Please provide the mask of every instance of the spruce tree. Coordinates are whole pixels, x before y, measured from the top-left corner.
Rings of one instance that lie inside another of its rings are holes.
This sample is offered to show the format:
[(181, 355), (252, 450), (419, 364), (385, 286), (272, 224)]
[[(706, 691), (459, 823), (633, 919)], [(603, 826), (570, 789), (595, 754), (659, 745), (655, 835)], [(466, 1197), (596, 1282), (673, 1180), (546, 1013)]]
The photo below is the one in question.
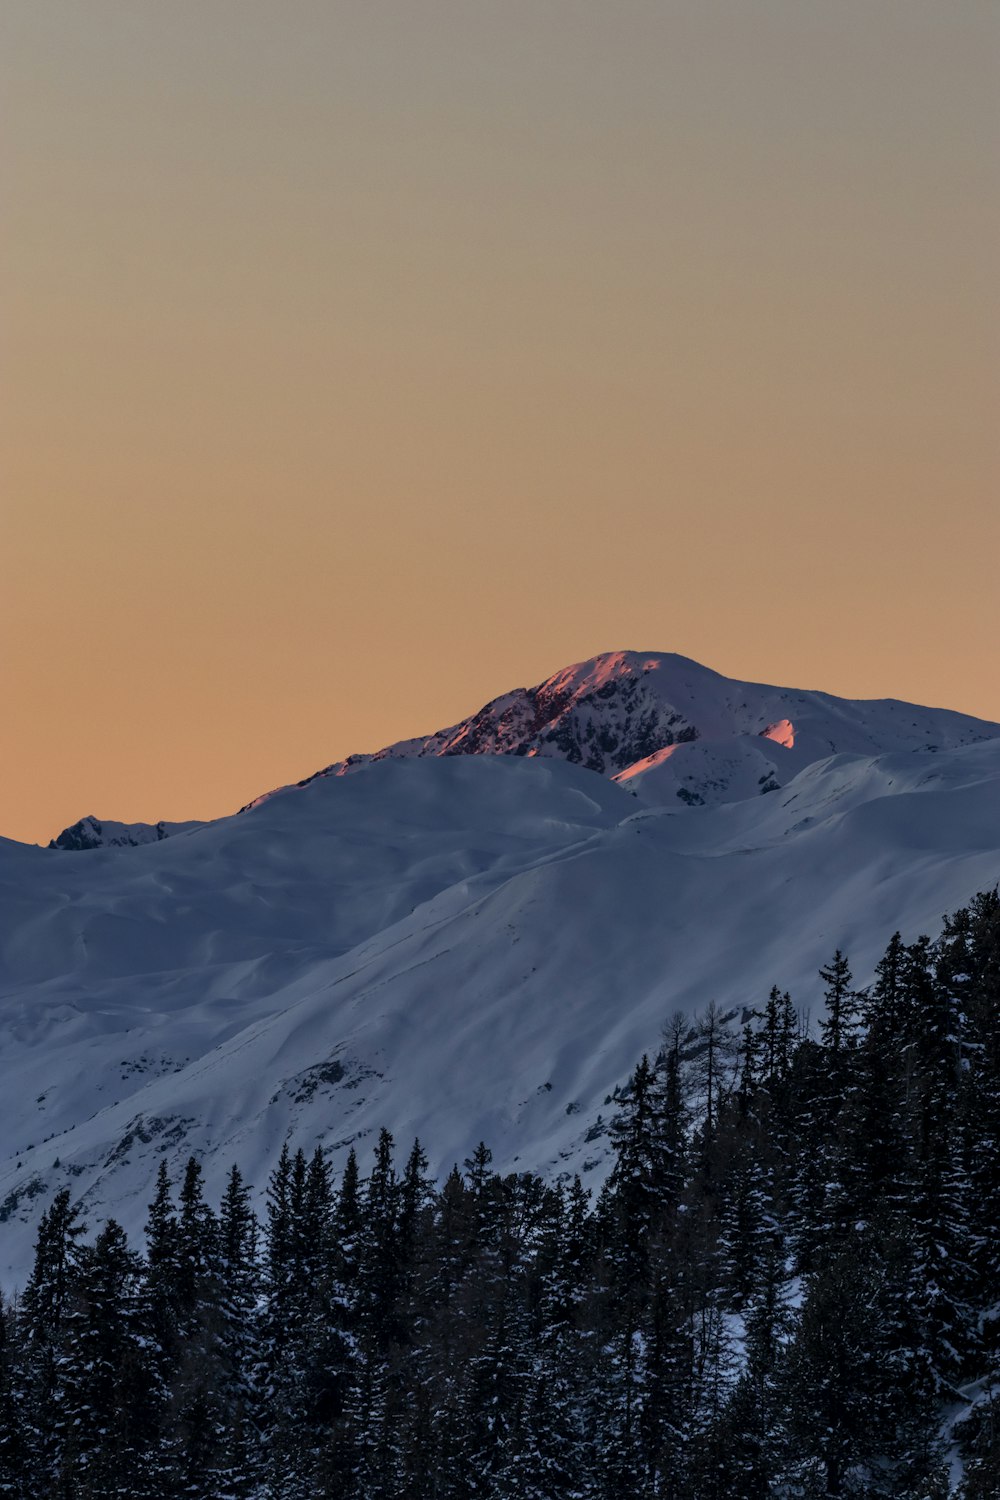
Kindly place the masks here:
[(859, 1021), (859, 1007), (858, 996), (851, 986), (853, 977), (846, 957), (838, 947), (828, 967), (820, 969), (820, 976), (825, 984), (824, 998), (826, 1010), (820, 1022), (820, 1030), (823, 1043), (827, 1050), (831, 1064), (839, 1073), (841, 1065), (856, 1044)]
[(153, 1492), (158, 1424), (154, 1370), (151, 1363), (141, 1297), (142, 1261), (129, 1247), (125, 1233), (114, 1220), (108, 1220), (94, 1244), (81, 1249), (71, 1302), (60, 1341), (60, 1404), (68, 1436), (62, 1454), (63, 1483), (95, 1500), (129, 1493), (137, 1498)]
[(23, 1492), (23, 1483), (29, 1458), (25, 1420), (25, 1397), (21, 1342), (21, 1328), (16, 1310), (0, 1295), (0, 1494), (19, 1495)]
[(364, 1326), (382, 1353), (401, 1335), (397, 1315), (403, 1280), (399, 1232), (399, 1208), (400, 1188), (394, 1164), (394, 1142), (390, 1133), (383, 1128), (380, 1133), (365, 1194), (361, 1246), (361, 1274)]
[(260, 1284), (257, 1248), (259, 1226), (251, 1204), (251, 1192), (237, 1165), (231, 1168), (219, 1210), (215, 1265), (218, 1280), (217, 1341), (220, 1396), (224, 1412), (223, 1429), (223, 1451), (219, 1458), (220, 1484), (236, 1500), (244, 1500), (252, 1491), (257, 1435), (266, 1417), (258, 1404), (254, 1381), (256, 1341), (256, 1302)]
[(936, 978), (931, 945), (923, 938), (908, 949), (907, 1128), (911, 1145), (906, 1210), (913, 1253), (911, 1307), (939, 1387), (956, 1380), (974, 1339), (974, 1321), (969, 1302), (974, 1248), (970, 1231), (971, 1188), (958, 1105), (961, 1078), (961, 1023), (949, 986)]
[(145, 1301), (161, 1382), (166, 1382), (179, 1354), (180, 1339), (179, 1272), (177, 1222), (172, 1197), (171, 1184), (166, 1162), (161, 1159), (157, 1174), (153, 1199), (148, 1212), (145, 1234), (147, 1270), (145, 1282)]
[(25, 1288), (20, 1310), (20, 1337), (24, 1350), (25, 1374), (25, 1425), (31, 1463), (39, 1477), (47, 1476), (46, 1482), (57, 1482), (64, 1465), (72, 1435), (68, 1430), (63, 1404), (65, 1371), (62, 1359), (62, 1349), (80, 1262), (80, 1238), (85, 1230), (67, 1188), (58, 1191), (39, 1223), (32, 1271)]
[(344, 1287), (347, 1298), (353, 1302), (358, 1279), (361, 1248), (362, 1210), (360, 1191), (360, 1177), (356, 1153), (352, 1146), (347, 1157), (334, 1209), (333, 1228), (339, 1277)]
[(877, 1459), (887, 1442), (890, 1422), (886, 1407), (888, 1376), (884, 1327), (879, 1316), (878, 1275), (852, 1257), (844, 1256), (832, 1261), (810, 1278), (798, 1328), (785, 1360), (783, 1373), (789, 1461), (786, 1476), (793, 1483), (815, 1486), (811, 1492), (834, 1498), (846, 1494), (849, 1471)]

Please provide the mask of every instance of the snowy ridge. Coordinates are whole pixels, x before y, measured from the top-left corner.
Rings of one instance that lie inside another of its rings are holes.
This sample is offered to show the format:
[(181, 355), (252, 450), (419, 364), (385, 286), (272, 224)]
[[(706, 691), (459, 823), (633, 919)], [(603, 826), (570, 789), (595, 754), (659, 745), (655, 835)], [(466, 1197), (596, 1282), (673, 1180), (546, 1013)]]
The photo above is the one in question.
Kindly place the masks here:
[(108, 847), (130, 847), (161, 841), (166, 838), (204, 826), (201, 821), (142, 823), (124, 823), (98, 819), (92, 815), (88, 815), (64, 830), (50, 842), (48, 848), (77, 851)]

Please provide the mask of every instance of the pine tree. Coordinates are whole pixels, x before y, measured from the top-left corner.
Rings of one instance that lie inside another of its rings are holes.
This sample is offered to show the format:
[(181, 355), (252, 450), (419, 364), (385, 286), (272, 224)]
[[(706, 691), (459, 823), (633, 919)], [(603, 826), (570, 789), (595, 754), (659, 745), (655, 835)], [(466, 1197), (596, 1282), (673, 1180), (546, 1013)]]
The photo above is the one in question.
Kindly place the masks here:
[(186, 1163), (179, 1196), (175, 1243), (177, 1296), (182, 1330), (189, 1332), (202, 1320), (209, 1305), (214, 1305), (218, 1290), (215, 1281), (217, 1228), (213, 1212), (204, 1195), (202, 1167), (193, 1155)]
[(268, 1295), (268, 1315), (263, 1354), (266, 1363), (271, 1370), (278, 1364), (288, 1334), (294, 1290), (294, 1220), (292, 1178), (292, 1158), (286, 1141), (283, 1146), (267, 1187), (264, 1263), (264, 1277)]
[(296, 1361), (299, 1373), (298, 1411), (300, 1423), (308, 1439), (313, 1473), (334, 1442), (342, 1439), (352, 1383), (358, 1380), (358, 1361), (351, 1328), (351, 1319), (334, 1232), (335, 1205), (330, 1168), (322, 1148), (317, 1147), (306, 1168), (301, 1206), (293, 1232), (301, 1291)]
[(714, 1127), (717, 1115), (731, 1093), (734, 1080), (734, 1065), (737, 1055), (736, 1040), (716, 1002), (712, 1000), (698, 1022), (697, 1033), (699, 1051), (697, 1061), (697, 1076), (704, 1103), (704, 1132), (710, 1135)]
[(686, 1148), (678, 1066), (675, 1055), (671, 1053), (654, 1068), (645, 1055), (634, 1072), (623, 1098), (625, 1108), (612, 1127), (611, 1137), (615, 1152), (615, 1162), (602, 1203), (602, 1213), (608, 1220), (607, 1255), (613, 1271), (612, 1294), (624, 1298), (637, 1315), (648, 1291), (651, 1275), (651, 1255), (657, 1242), (669, 1234), (680, 1196)]
[(739, 1408), (743, 1426), (733, 1434), (742, 1445), (743, 1485), (748, 1494), (771, 1494), (776, 1476), (782, 1471), (785, 1454), (782, 1429), (781, 1373), (787, 1349), (795, 1333), (797, 1317), (787, 1300), (783, 1260), (780, 1252), (773, 1251), (758, 1268), (756, 1282), (746, 1314), (746, 1364), (739, 1395), (734, 1394), (734, 1405)]
[(234, 1500), (244, 1500), (252, 1491), (257, 1433), (265, 1417), (257, 1403), (254, 1379), (256, 1336), (256, 1301), (260, 1283), (257, 1248), (259, 1226), (251, 1205), (251, 1192), (237, 1165), (231, 1168), (219, 1210), (215, 1265), (218, 1280), (217, 1345), (221, 1403), (223, 1407), (223, 1450), (219, 1459), (220, 1484)]
[(850, 1237), (851, 1226), (858, 1219), (861, 1186), (856, 1166), (854, 1115), (857, 1106), (859, 1087), (858, 1033), (860, 1022), (860, 1001), (852, 986), (852, 974), (845, 955), (838, 948), (830, 964), (819, 973), (826, 986), (824, 993), (826, 1013), (820, 1023), (822, 1045), (816, 1057), (818, 1071), (812, 1146), (818, 1155), (813, 1171), (819, 1178), (816, 1208), (820, 1216), (813, 1226), (826, 1243), (825, 1256), (839, 1253)]
[(523, 1316), (514, 1287), (508, 1283), (480, 1347), (469, 1360), (464, 1427), (468, 1458), (472, 1471), (481, 1476), (488, 1494), (500, 1500), (517, 1500), (525, 1479), (519, 1459), (530, 1387), (531, 1361)]
[[(936, 967), (937, 982), (951, 995), (961, 1029), (960, 1108), (966, 1140), (970, 1217), (971, 1253), (976, 1272), (985, 1283), (1000, 1284), (1000, 1119), (1000, 895), (996, 889), (978, 894), (968, 907), (946, 920)], [(1000, 1352), (1000, 1314), (990, 1314), (984, 1328), (987, 1347), (994, 1353)]]
[(864, 1036), (859, 1055), (858, 1097), (851, 1112), (851, 1164), (856, 1177), (859, 1212), (866, 1219), (878, 1208), (883, 1214), (900, 1213), (904, 1208), (909, 1166), (909, 1141), (906, 1122), (906, 1041), (907, 1035), (906, 950), (897, 931), (876, 968), (876, 981), (861, 997)]
[(20, 1337), (24, 1347), (26, 1386), (26, 1424), (32, 1464), (36, 1473), (57, 1478), (63, 1466), (69, 1437), (62, 1405), (64, 1392), (61, 1351), (80, 1261), (80, 1237), (85, 1232), (67, 1188), (59, 1191), (39, 1222), (33, 1268), (22, 1297)]
[(888, 1383), (884, 1327), (880, 1318), (877, 1276), (853, 1259), (841, 1256), (810, 1279), (797, 1331), (783, 1366), (784, 1395), (790, 1459), (787, 1477), (797, 1484), (820, 1481), (819, 1494), (835, 1498), (845, 1494), (849, 1470), (876, 1459), (888, 1441), (887, 1390)]
[(297, 1378), (295, 1334), (297, 1330), (293, 1247), (294, 1221), (292, 1156), (286, 1140), (269, 1179), (266, 1192), (262, 1285), (265, 1296), (259, 1328), (254, 1384), (256, 1401), (264, 1416), (260, 1460), (267, 1498), (279, 1496), (283, 1475), (295, 1500), (306, 1495), (300, 1455), (295, 1439)]
[(768, 1174), (752, 1129), (744, 1125), (726, 1177), (719, 1229), (719, 1276), (729, 1305), (737, 1309), (742, 1308), (752, 1294), (760, 1269), (771, 1253), (777, 1237), (777, 1227), (771, 1207), (771, 1192)]
[(831, 1065), (839, 1072), (840, 1066), (856, 1044), (859, 1021), (859, 1006), (857, 993), (851, 988), (853, 977), (846, 957), (838, 947), (828, 967), (820, 969), (820, 976), (826, 986), (824, 994), (826, 1013), (819, 1023), (822, 1040), (828, 1052)]
[(763, 1023), (760, 1032), (760, 1082), (773, 1092), (787, 1079), (796, 1040), (797, 1022), (790, 994), (783, 992), (775, 985), (771, 990), (763, 1013), (754, 1013)]
[(529, 1304), (532, 1309), (535, 1358), (525, 1393), (523, 1446), (517, 1466), (524, 1495), (535, 1500), (545, 1500), (549, 1495), (582, 1493), (585, 1473), (592, 1462), (595, 1435), (586, 1420), (587, 1396), (593, 1365), (590, 1331), (596, 1306), (590, 1288), (595, 1256), (593, 1227), (588, 1214), (588, 1196), (577, 1175), (567, 1191), (559, 1188), (546, 1199), (545, 1225), (535, 1260), (528, 1273), (534, 1272)]
[(139, 1497), (150, 1493), (150, 1455), (155, 1454), (158, 1424), (155, 1384), (142, 1317), (141, 1283), (142, 1261), (129, 1247), (125, 1233), (114, 1220), (108, 1220), (93, 1246), (81, 1248), (72, 1296), (60, 1340), (60, 1405), (67, 1435), (61, 1458), (63, 1484), (94, 1499), (129, 1494)]
[(411, 1339), (417, 1332), (420, 1319), (426, 1315), (426, 1310), (417, 1306), (415, 1301), (417, 1289), (425, 1272), (424, 1253), (433, 1201), (433, 1187), (427, 1175), (428, 1164), (426, 1155), (419, 1141), (414, 1140), (398, 1190), (397, 1235), (400, 1314), (399, 1334), (409, 1327)]
[(394, 1165), (394, 1142), (390, 1133), (384, 1128), (380, 1133), (365, 1196), (361, 1250), (362, 1303), (365, 1327), (382, 1353), (401, 1336), (397, 1315), (402, 1288), (402, 1270), (398, 1222), (400, 1189)]
[(23, 1386), (21, 1331), (17, 1311), (0, 1295), (0, 1494), (17, 1496), (23, 1493), (23, 1482), (28, 1459), (27, 1435), (25, 1429), (25, 1394)]
[(959, 1086), (962, 1077), (960, 1023), (948, 986), (937, 981), (930, 944), (922, 938), (908, 950), (907, 1129), (910, 1141), (910, 1172), (906, 1208), (913, 1253), (911, 1307), (938, 1383), (945, 1386), (956, 1378), (973, 1341), (973, 1320), (968, 1301), (973, 1250), (970, 1233), (970, 1188), (958, 1110)]
[(360, 1178), (356, 1153), (352, 1147), (348, 1154), (334, 1211), (333, 1231), (336, 1247), (338, 1274), (348, 1300), (353, 1300), (358, 1279), (361, 1248), (362, 1210), (360, 1192)]
[(1000, 1396), (993, 1391), (970, 1415), (962, 1425), (961, 1432), (965, 1474), (958, 1492), (959, 1500), (995, 1500), (1000, 1491)]
[(156, 1349), (161, 1381), (166, 1381), (179, 1354), (180, 1340), (179, 1271), (177, 1222), (172, 1199), (171, 1184), (166, 1163), (161, 1159), (157, 1175), (154, 1197), (149, 1209), (145, 1231), (147, 1271), (145, 1285), (147, 1316)]

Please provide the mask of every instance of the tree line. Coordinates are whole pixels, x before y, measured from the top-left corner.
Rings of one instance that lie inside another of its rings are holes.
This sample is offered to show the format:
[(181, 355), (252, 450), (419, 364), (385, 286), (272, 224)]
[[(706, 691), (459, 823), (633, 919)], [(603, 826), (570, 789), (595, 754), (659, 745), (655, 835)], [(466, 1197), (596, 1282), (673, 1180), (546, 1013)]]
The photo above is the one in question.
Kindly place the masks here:
[(40, 1222), (33, 1270), (20, 1298), (0, 1304), (0, 1494), (23, 1500), (316, 1500), (753, 1500), (767, 1496), (995, 1497), (1000, 1491), (1000, 1333), (1000, 898), (993, 890), (946, 919), (937, 940), (891, 938), (870, 986), (858, 991), (840, 951), (822, 971), (823, 1019), (810, 1037), (788, 995), (775, 988), (738, 1031), (712, 1007), (695, 1029), (679, 1019), (616, 1095), (608, 1128), (614, 1165), (595, 1201), (578, 1179), (554, 1184), (531, 1172), (496, 1173), (486, 1146), (436, 1184), (419, 1142), (400, 1163), (384, 1130), (363, 1175), (354, 1151), (336, 1182), (325, 1154), (283, 1151), (270, 1176), (262, 1219), (236, 1166), (218, 1206), (208, 1203), (195, 1157), (175, 1185), (160, 1166), (141, 1251), (112, 1220), (90, 1241), (68, 1190), (57, 1193)]

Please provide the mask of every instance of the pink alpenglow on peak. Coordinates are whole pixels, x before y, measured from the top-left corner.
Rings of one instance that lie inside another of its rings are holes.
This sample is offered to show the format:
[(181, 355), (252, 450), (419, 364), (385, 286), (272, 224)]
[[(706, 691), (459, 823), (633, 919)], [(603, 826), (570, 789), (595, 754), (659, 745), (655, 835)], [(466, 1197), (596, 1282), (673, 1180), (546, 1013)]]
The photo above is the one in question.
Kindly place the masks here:
[(535, 686), (506, 691), (457, 724), (336, 762), (306, 778), (352, 775), (379, 761), (430, 757), (499, 755), (563, 760), (619, 782), (645, 801), (692, 809), (775, 791), (812, 763), (840, 754), (872, 756), (890, 752), (946, 750), (1000, 736), (1000, 726), (947, 710), (919, 707), (894, 700), (849, 700), (824, 693), (730, 679), (686, 657), (671, 653), (615, 651), (567, 666)]
[(650, 755), (634, 763), (615, 775), (612, 779), (621, 785), (663, 764), (675, 754), (680, 747), (677, 743), (663, 747)]
[(786, 717), (769, 725), (761, 732), (761, 738), (765, 738), (788, 749), (794, 748), (795, 742), (795, 735), (794, 726)]

